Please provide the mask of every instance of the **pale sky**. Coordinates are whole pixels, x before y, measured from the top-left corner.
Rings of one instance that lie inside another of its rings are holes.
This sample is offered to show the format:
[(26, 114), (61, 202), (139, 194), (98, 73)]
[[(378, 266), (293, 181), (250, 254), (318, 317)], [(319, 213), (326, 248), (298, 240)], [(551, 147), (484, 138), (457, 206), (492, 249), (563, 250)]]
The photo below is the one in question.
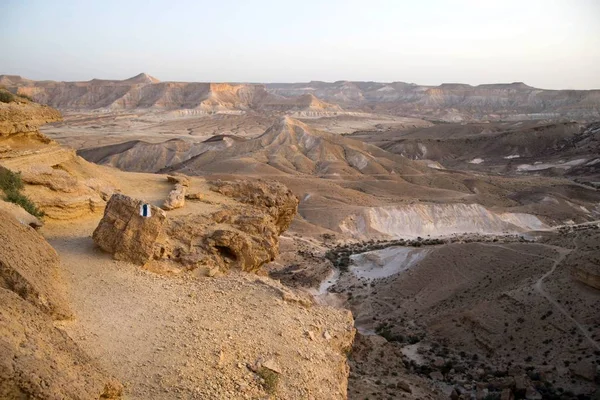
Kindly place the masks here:
[(600, 89), (600, 0), (410, 0), (171, 0), (167, 1), (137, 0), (70, 1), (56, 0), (0, 0), (0, 74), (17, 74), (31, 79), (86, 80), (94, 78), (124, 79), (145, 71), (161, 80), (190, 81), (288, 82), (352, 80), (399, 81), (436, 85), (445, 82), (457, 82), (473, 84), (522, 81), (536, 87), (558, 89)]

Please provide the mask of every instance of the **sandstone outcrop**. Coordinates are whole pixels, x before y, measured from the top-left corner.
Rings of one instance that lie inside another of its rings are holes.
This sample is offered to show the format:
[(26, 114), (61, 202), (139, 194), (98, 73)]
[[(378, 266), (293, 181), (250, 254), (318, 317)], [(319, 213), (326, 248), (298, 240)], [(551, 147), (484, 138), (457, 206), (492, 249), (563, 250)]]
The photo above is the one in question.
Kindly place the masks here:
[(29, 102), (14, 102), (10, 103), (0, 103), (0, 165), (20, 174), (25, 186), (24, 192), (50, 219), (73, 219), (85, 215), (102, 211), (105, 201), (116, 188), (110, 177), (99, 167), (89, 163), (77, 156), (74, 150), (61, 146), (40, 133), (37, 129), (41, 124), (62, 119), (60, 113), (48, 107)]
[(168, 197), (165, 201), (162, 207), (165, 210), (171, 210), (185, 206), (185, 200), (187, 191), (187, 187), (179, 183), (175, 185), (174, 189), (170, 192)]
[(33, 229), (20, 223), (6, 212), (0, 210), (0, 398), (9, 400), (36, 399), (94, 398), (117, 399), (122, 391), (121, 385), (101, 371), (87, 355), (63, 332), (54, 326), (54, 319), (70, 318), (71, 314), (64, 292), (64, 285), (58, 275), (59, 258), (53, 248)]
[(289, 227), (297, 211), (298, 200), (286, 186), (275, 182), (239, 180), (230, 182), (218, 181), (212, 183), (211, 190), (222, 195), (235, 199), (237, 203), (206, 215), (189, 215), (182, 217), (174, 217), (167, 222), (164, 234), (157, 244), (158, 248), (157, 259), (168, 259), (176, 261), (192, 270), (200, 267), (211, 270), (217, 268), (223, 272), (233, 268), (249, 272), (254, 272), (267, 262), (271, 261), (278, 255), (279, 243), (279, 235)]
[(62, 118), (60, 112), (50, 107), (37, 104), (25, 101), (18, 101), (20, 102), (0, 103), (0, 137), (4, 137), (12, 134), (19, 133), (36, 132), (40, 126), (49, 122), (57, 121)]
[(217, 209), (211, 208), (210, 212), (167, 216), (158, 208), (151, 206), (151, 217), (145, 218), (139, 215), (142, 202), (120, 194), (115, 194), (109, 201), (103, 218), (93, 234), (94, 241), (103, 249), (113, 254), (116, 259), (125, 260), (141, 265), (151, 262), (151, 268), (160, 268), (160, 264), (173, 264), (180, 268), (210, 275), (214, 275), (215, 271), (225, 272), (232, 268), (250, 272), (256, 271), (264, 264), (274, 259), (278, 255), (279, 235), (289, 227), (297, 209), (298, 200), (284, 185), (259, 181), (243, 181), (225, 182), (213, 182), (212, 191), (223, 195), (223, 204)]
[(11, 215), (18, 221), (22, 224), (31, 226), (33, 228), (39, 228), (43, 226), (43, 222), (36, 217), (32, 215), (25, 210), (21, 207), (13, 203), (7, 202), (0, 199), (0, 210), (5, 212)]
[(190, 183), (189, 178), (184, 175), (178, 174), (176, 174), (172, 175), (166, 176), (169, 183), (179, 184), (186, 187), (189, 187)]
[(105, 251), (111, 253), (115, 259), (129, 261), (142, 265), (149, 261), (153, 255), (156, 240), (163, 228), (166, 217), (164, 211), (157, 207), (150, 205), (146, 205), (150, 211), (150, 217), (140, 216), (140, 209), (144, 206), (144, 202), (121, 194), (114, 194), (109, 201), (105, 209), (104, 216), (93, 234), (93, 241)]
[(212, 190), (226, 196), (231, 197), (243, 203), (252, 205), (259, 208), (266, 209), (268, 214), (273, 218), (279, 234), (286, 230), (290, 225), (296, 213), (299, 200), (287, 187), (280, 183), (276, 182), (268, 182), (261, 180), (256, 181), (244, 180), (239, 180), (235, 181), (214, 181)]
[(60, 261), (56, 252), (35, 230), (20, 223), (8, 213), (0, 210), (0, 287), (13, 291), (23, 299), (33, 304), (47, 314), (56, 318), (67, 318), (71, 315), (64, 292), (64, 286), (58, 275), (58, 268)]
[(117, 381), (106, 376), (94, 363), (68, 336), (53, 326), (53, 321), (49, 316), (11, 291), (0, 287), (0, 350), (0, 398), (8, 400), (33, 399), (115, 399), (120, 398), (122, 387)]

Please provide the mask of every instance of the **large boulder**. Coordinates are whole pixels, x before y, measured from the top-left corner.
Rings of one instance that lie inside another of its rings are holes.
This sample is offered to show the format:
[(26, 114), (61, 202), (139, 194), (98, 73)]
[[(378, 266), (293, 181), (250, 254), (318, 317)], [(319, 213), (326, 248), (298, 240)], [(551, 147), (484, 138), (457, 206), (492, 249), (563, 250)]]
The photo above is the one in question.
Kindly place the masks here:
[(43, 226), (43, 222), (41, 220), (34, 216), (18, 205), (6, 201), (0, 200), (0, 210), (4, 211), (11, 215), (16, 219), (22, 224), (30, 226), (34, 228), (39, 228)]
[(64, 291), (64, 285), (59, 276), (59, 269), (60, 261), (56, 252), (34, 229), (19, 222), (10, 214), (0, 210), (0, 287), (10, 290), (48, 314), (55, 318), (63, 319), (71, 316)]
[(181, 184), (176, 184), (173, 190), (169, 194), (162, 207), (163, 209), (167, 210), (171, 210), (185, 206), (185, 199), (187, 191), (187, 187)]
[(164, 211), (157, 207), (151, 205), (147, 205), (150, 211), (150, 217), (142, 216), (140, 211), (145, 202), (118, 193), (112, 195), (106, 206), (103, 217), (93, 234), (93, 240), (102, 249), (112, 254), (115, 259), (129, 261), (136, 264), (144, 265), (153, 257), (155, 243), (165, 224), (166, 216)]

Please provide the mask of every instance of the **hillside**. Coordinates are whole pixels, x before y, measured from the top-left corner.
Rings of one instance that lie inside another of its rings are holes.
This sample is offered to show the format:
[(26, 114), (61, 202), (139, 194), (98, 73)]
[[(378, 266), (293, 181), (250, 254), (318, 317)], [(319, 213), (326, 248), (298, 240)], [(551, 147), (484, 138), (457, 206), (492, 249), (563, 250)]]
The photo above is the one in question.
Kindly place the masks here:
[(198, 143), (180, 139), (172, 139), (162, 143), (151, 143), (137, 140), (118, 144), (80, 150), (78, 154), (87, 160), (98, 164), (109, 165), (126, 171), (145, 172), (157, 172), (166, 167), (183, 162), (199, 154), (209, 151), (215, 151), (230, 147), (233, 143), (245, 139), (227, 135), (213, 137)]
[[(593, 217), (599, 194), (565, 180), (548, 178), (536, 179), (475, 175), (457, 171), (429, 168), (428, 162), (414, 161), (353, 139), (318, 131), (299, 121), (285, 116), (257, 138), (235, 143), (219, 151), (207, 151), (179, 164), (167, 167), (164, 171), (214, 177), (229, 178), (233, 176), (267, 177), (285, 184), (301, 199), (299, 211), (304, 223), (310, 224), (306, 231), (320, 232), (324, 229), (360, 238), (430, 235), (444, 235), (456, 232), (498, 232), (536, 229), (547, 223), (555, 224), (569, 220), (586, 221)], [(540, 198), (553, 199), (541, 203)]]
[(506, 175), (529, 175), (566, 176), (580, 182), (596, 187), (599, 181), (600, 127), (599, 123), (583, 124), (573, 122), (555, 123), (551, 124), (531, 121), (525, 123), (521, 122), (476, 124), (440, 124), (429, 128), (405, 130), (391, 130), (385, 133), (373, 132), (361, 132), (350, 136), (374, 144), (383, 149), (413, 159), (430, 160), (444, 168), (491, 172)]
[(35, 81), (12, 75), (0, 75), (0, 83), (14, 93), (20, 93), (30, 96), (38, 102), (63, 110), (90, 110), (99, 109), (116, 111), (123, 110), (195, 110), (196, 115), (201, 114), (243, 112), (251, 110), (262, 112), (289, 112), (298, 117), (317, 117), (364, 113), (424, 118), (429, 120), (453, 122), (468, 121), (503, 121), (536, 119), (545, 120), (569, 120), (592, 121), (600, 118), (600, 90), (547, 90), (532, 87), (520, 82), (504, 84), (484, 84), (476, 86), (454, 83), (431, 86), (400, 82), (385, 83), (352, 81), (260, 84), (233, 83), (164, 82), (144, 73), (125, 80), (108, 80), (94, 79), (82, 82)]
[[(170, 397), (229, 398), (347, 398), (347, 352), (354, 338), (352, 315), (346, 311), (315, 305), (309, 295), (287, 288), (261, 274), (261, 266), (278, 256), (279, 236), (288, 228), (296, 212), (298, 201), (284, 185), (256, 181), (210, 182), (200, 178), (129, 173), (89, 163), (37, 131), (38, 123), (60, 118), (58, 111), (20, 99), (0, 105), (0, 165), (4, 184), (14, 185), (44, 212), (44, 225), (37, 233), (22, 216), (27, 212), (16, 204), (7, 207), (0, 200), (0, 324), (2, 355), (0, 374), (0, 397), (4, 399), (41, 398), (118, 398), (141, 399)], [(189, 191), (193, 199), (169, 208), (165, 205), (177, 190)], [(141, 204), (152, 210), (152, 215), (140, 216)], [(3, 200), (13, 200), (2, 191)], [(30, 223), (39, 229), (42, 223)]]
[[(398, 172), (414, 174), (421, 173), (422, 168), (411, 162), (363, 143), (312, 129), (307, 125), (295, 119), (284, 117), (274, 124), (256, 139), (235, 143), (235, 145), (221, 152), (210, 152), (194, 157), (177, 168), (187, 169), (200, 168), (207, 172), (236, 172), (252, 171), (257, 174), (259, 167), (261, 174), (306, 174), (317, 177), (359, 175), (384, 175)], [(236, 164), (239, 168), (230, 168)]]
[(523, 83), (471, 85), (463, 84), (444, 84), (437, 86), (426, 86), (401, 82), (388, 83), (340, 81), (332, 83), (320, 82), (267, 84), (267, 88), (270, 92), (284, 96), (297, 96), (310, 93), (325, 101), (334, 102), (348, 108), (360, 107), (371, 111), (426, 118), (451, 122), (481, 120), (569, 119), (595, 120), (600, 118), (600, 90), (546, 90), (531, 87)]
[(270, 93), (266, 89), (264, 85), (253, 84), (162, 82), (147, 74), (143, 73), (124, 80), (108, 80), (94, 79), (84, 82), (33, 81), (16, 76), (0, 75), (0, 83), (13, 92), (29, 96), (40, 103), (64, 110), (90, 110), (99, 109), (116, 111), (141, 109), (162, 110), (195, 110), (199, 113), (228, 113), (253, 110), (304, 113), (309, 116), (331, 114), (343, 111), (339, 106), (324, 102), (307, 93), (297, 97), (285, 97)]
[[(361, 372), (351, 377), (351, 388), (355, 388), (354, 398), (363, 398), (371, 392), (389, 393), (389, 384), (395, 385), (398, 378), (409, 371), (431, 381), (446, 384), (440, 386), (448, 399), (454, 393), (481, 398), (511, 394), (517, 398), (542, 399), (593, 398), (598, 392), (598, 360), (600, 325), (597, 306), (600, 293), (596, 288), (599, 227), (597, 223), (547, 232), (533, 232), (531, 242), (505, 237), (468, 237), (436, 244), (424, 239), (418, 247), (404, 243), (390, 247), (365, 244), (363, 248), (351, 245), (339, 250), (349, 252), (349, 267), (336, 278), (335, 274), (328, 300), (349, 307), (353, 312), (359, 332), (356, 345), (360, 351), (352, 353), (351, 369)], [(577, 275), (578, 269), (586, 269), (588, 273)], [(372, 355), (385, 352), (378, 359)]]

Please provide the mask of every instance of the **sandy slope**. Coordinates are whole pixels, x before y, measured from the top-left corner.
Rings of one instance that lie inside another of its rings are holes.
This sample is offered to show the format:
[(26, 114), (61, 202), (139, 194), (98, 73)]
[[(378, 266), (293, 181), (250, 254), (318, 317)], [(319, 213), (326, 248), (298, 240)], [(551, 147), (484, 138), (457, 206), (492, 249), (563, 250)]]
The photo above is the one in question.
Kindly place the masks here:
[[(246, 366), (261, 360), (273, 360), (281, 372), (276, 398), (345, 398), (347, 369), (344, 349), (350, 346), (353, 334), (353, 323), (350, 313), (326, 307), (311, 306), (308, 298), (300, 298), (273, 280), (255, 275), (235, 274), (226, 277), (201, 279), (157, 275), (125, 262), (113, 261), (110, 256), (96, 248), (90, 236), (101, 216), (97, 215), (72, 222), (49, 222), (42, 232), (58, 252), (61, 258), (75, 320), (63, 324), (64, 331), (105, 369), (124, 383), (126, 398), (139, 399), (183, 398), (212, 399), (261, 398), (267, 395), (258, 375)], [(127, 193), (141, 197), (152, 203), (161, 203), (169, 189), (161, 176), (146, 174), (130, 174), (115, 172)]]

